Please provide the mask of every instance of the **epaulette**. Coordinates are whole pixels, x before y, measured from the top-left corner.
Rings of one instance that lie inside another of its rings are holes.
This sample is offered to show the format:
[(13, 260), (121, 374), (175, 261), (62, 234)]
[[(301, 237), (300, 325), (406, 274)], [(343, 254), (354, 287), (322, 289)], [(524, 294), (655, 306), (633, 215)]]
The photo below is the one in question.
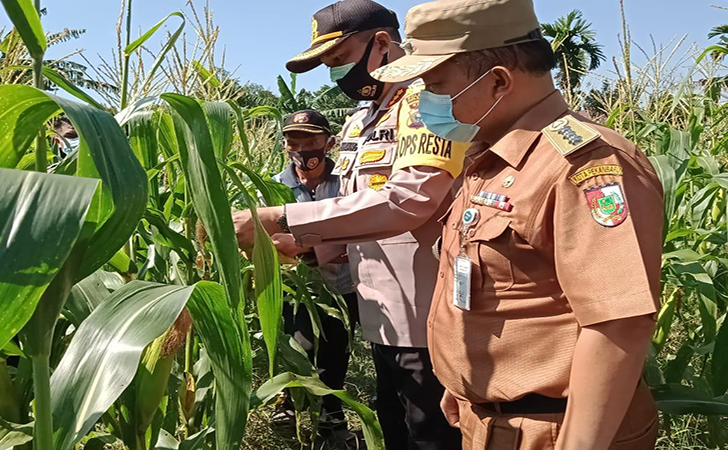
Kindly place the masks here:
[(366, 107), (366, 105), (359, 105), (349, 110), (345, 113), (345, 122), (351, 119), (353, 116)]
[(578, 150), (601, 137), (600, 133), (571, 115), (567, 115), (559, 119), (543, 129), (542, 133), (548, 138), (551, 143), (562, 156), (567, 156)]

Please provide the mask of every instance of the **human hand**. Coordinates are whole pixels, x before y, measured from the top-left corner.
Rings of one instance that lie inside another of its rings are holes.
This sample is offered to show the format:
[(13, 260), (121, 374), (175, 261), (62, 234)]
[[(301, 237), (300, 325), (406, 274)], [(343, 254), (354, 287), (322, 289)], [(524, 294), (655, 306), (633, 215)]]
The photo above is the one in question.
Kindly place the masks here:
[(250, 210), (233, 211), (233, 222), (238, 244), (240, 248), (249, 248), (253, 246), (255, 238), (255, 225)]
[(293, 258), (301, 254), (306, 252), (311, 249), (305, 249), (297, 245), (294, 238), (292, 234), (278, 233), (272, 236), (273, 243), (280, 254), (288, 257)]
[(450, 425), (455, 428), (460, 428), (460, 416), (459, 405), (455, 396), (446, 389), (444, 393), (441, 401), (440, 406), (444, 414), (446, 419)]
[[(233, 220), (235, 231), (240, 248), (248, 248), (254, 246), (255, 236), (255, 223), (250, 210), (233, 211)], [(277, 222), (284, 211), (282, 206), (274, 207), (258, 208), (257, 211), (259, 219), (264, 228), (269, 235), (282, 232), (280, 227)]]

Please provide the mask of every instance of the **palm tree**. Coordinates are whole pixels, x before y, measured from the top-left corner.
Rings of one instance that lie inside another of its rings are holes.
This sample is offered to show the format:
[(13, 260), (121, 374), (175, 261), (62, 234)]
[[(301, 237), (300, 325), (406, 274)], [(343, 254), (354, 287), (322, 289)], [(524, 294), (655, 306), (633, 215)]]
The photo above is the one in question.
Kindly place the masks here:
[(557, 58), (558, 70), (557, 81), (561, 89), (573, 98), (587, 72), (598, 68), (605, 59), (601, 45), (596, 42), (596, 34), (591, 28), (591, 24), (584, 19), (581, 11), (575, 10), (553, 23), (542, 25), (544, 35), (551, 40), (551, 44)]
[(719, 39), (717, 45), (713, 46), (713, 50), (710, 54), (717, 60), (721, 60), (725, 57), (728, 52), (728, 25), (724, 24), (713, 28), (708, 35), (708, 38), (711, 39), (718, 37)]

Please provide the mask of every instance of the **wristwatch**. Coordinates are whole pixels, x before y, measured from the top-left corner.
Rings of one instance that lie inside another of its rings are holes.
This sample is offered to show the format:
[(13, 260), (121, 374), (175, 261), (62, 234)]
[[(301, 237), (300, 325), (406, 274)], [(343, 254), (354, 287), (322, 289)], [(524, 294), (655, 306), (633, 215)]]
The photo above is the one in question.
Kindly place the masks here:
[(285, 209), (283, 213), (278, 219), (276, 222), (277, 222), (278, 226), (282, 229), (284, 233), (290, 234), (292, 232), (291, 231), (288, 225), (287, 215), (285, 211)]

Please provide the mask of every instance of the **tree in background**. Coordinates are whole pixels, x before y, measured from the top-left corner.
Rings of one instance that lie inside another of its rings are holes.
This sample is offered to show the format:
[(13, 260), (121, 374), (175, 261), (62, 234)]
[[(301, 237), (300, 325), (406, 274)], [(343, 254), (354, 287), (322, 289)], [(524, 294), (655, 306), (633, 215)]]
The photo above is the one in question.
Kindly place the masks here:
[(334, 86), (324, 85), (315, 92), (310, 92), (303, 89), (299, 91), (296, 88), (296, 74), (290, 74), (291, 83), (287, 83), (282, 76), (278, 76), (278, 84), (280, 95), (278, 106), (282, 112), (287, 114), (306, 109), (314, 109), (325, 115), (330, 122), (335, 133), (339, 132), (346, 118), (347, 113), (358, 106), (358, 102), (347, 97), (338, 86)]
[(550, 41), (558, 62), (557, 82), (562, 91), (571, 99), (575, 98), (584, 77), (589, 71), (597, 69), (605, 59), (602, 49), (604, 47), (596, 42), (596, 33), (591, 29), (592, 25), (584, 19), (581, 11), (575, 10), (553, 23), (542, 24), (544, 34)]
[[(14, 28), (7, 32), (3, 28), (0, 32), (0, 82), (4, 84), (20, 84), (31, 85), (33, 81), (31, 69), (32, 61), (19, 35)], [(46, 59), (43, 66), (56, 72), (63, 78), (79, 87), (101, 91), (115, 90), (115, 87), (101, 81), (95, 80), (88, 72), (88, 67), (69, 59), (81, 52), (75, 51), (59, 59)], [(49, 47), (78, 39), (85, 34), (86, 29), (71, 29), (65, 28), (59, 32), (47, 33), (46, 38)], [(44, 78), (44, 89), (50, 91), (57, 91), (57, 86), (51, 81)], [(41, 15), (45, 15), (47, 10), (41, 10)]]

